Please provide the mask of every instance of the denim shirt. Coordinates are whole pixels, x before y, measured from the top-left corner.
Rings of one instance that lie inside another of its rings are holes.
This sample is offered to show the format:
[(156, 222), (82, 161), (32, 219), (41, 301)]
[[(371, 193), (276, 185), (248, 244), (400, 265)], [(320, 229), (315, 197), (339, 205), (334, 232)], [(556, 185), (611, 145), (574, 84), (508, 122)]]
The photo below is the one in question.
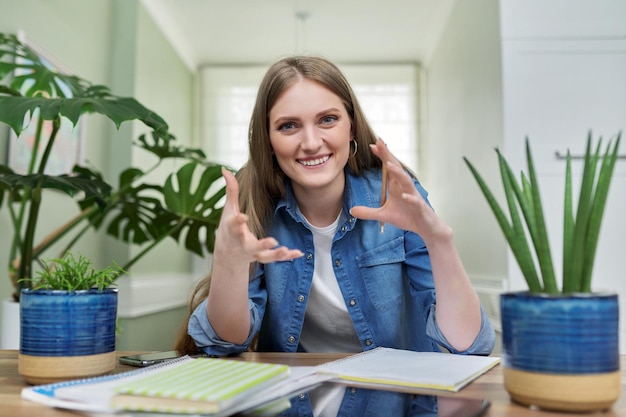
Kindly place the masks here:
[[(435, 293), (429, 255), (420, 235), (387, 225), (381, 234), (378, 221), (356, 219), (349, 215), (350, 208), (359, 205), (377, 208), (380, 204), (381, 170), (369, 171), (358, 177), (346, 169), (346, 184), (343, 207), (343, 216), (333, 240), (331, 253), (335, 275), (363, 350), (368, 350), (380, 346), (419, 351), (438, 351), (442, 347), (454, 353), (489, 355), (495, 343), (494, 330), (481, 305), (482, 322), (480, 332), (472, 345), (465, 351), (459, 352), (450, 345), (438, 327), (435, 315)], [(249, 285), (250, 330), (248, 340), (240, 345), (221, 340), (209, 323), (206, 313), (206, 300), (199, 305), (190, 318), (188, 332), (198, 347), (208, 354), (220, 355), (237, 354), (246, 350), (258, 333), (257, 351), (301, 352), (299, 341), (314, 269), (314, 251), (313, 236), (298, 208), (291, 187), (287, 184), (286, 198), (278, 203), (269, 235), (277, 239), (280, 245), (301, 250), (305, 256), (289, 261), (257, 264)], [(416, 179), (415, 186), (426, 200), (428, 194)]]

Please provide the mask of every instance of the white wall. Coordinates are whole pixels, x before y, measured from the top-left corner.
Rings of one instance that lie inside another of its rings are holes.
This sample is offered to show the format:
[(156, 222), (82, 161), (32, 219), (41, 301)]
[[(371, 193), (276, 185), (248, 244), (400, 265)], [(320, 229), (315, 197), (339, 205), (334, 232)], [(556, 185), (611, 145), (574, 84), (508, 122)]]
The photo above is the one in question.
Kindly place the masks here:
[(495, 147), (502, 146), (502, 102), (498, 0), (475, 0), (471, 2), (459, 1), (453, 9), (445, 30), (430, 60), (426, 65), (425, 142), (422, 152), (426, 159), (420, 162), (427, 167), (424, 181), (435, 209), (454, 229), (456, 243), (465, 266), (474, 284), (479, 290), (483, 304), (498, 325), (498, 294), (506, 277), (507, 267), (506, 247), (499, 228), (462, 157), (466, 157), (488, 177), (497, 175)]

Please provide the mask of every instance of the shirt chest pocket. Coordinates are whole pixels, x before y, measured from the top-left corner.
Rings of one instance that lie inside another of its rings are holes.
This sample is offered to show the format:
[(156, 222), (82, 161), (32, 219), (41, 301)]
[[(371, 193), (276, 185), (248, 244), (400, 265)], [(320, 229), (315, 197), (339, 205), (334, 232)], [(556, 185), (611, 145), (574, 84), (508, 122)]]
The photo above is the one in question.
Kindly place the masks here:
[(406, 256), (404, 248), (404, 239), (402, 235), (396, 238), (362, 254), (357, 256), (356, 260), (364, 282), (367, 293), (372, 303), (377, 310), (386, 310), (400, 302), (402, 298), (403, 288), (403, 267)]
[(288, 281), (297, 281), (299, 273), (293, 262), (277, 262), (265, 265), (265, 278), (269, 302), (273, 305), (279, 305), (281, 302), (285, 294)]

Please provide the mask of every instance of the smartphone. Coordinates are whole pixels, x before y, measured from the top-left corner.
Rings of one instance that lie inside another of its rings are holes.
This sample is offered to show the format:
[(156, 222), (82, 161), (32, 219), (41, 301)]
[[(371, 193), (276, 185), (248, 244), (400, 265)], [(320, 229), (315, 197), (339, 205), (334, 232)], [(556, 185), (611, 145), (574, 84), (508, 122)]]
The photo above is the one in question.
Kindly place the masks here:
[[(129, 355), (122, 356), (118, 359), (121, 364), (139, 367), (145, 367), (177, 358), (183, 356), (177, 350), (172, 350), (168, 351), (163, 351), (148, 353)], [(204, 357), (209, 355), (201, 353), (197, 354), (189, 355), (195, 357)]]

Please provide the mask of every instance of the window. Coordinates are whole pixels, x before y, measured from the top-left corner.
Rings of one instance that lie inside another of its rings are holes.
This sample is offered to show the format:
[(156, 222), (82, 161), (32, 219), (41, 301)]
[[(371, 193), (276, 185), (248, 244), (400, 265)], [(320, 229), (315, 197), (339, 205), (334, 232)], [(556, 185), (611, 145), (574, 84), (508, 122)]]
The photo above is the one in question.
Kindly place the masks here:
[[(413, 64), (381, 65), (351, 65), (341, 65), (342, 70), (351, 84), (370, 123), (378, 136), (385, 140), (393, 153), (413, 170), (417, 172), (418, 152), (418, 66)], [(248, 126), (258, 86), (266, 70), (266, 66), (208, 66), (201, 70), (202, 91), (201, 96), (201, 135), (202, 147), (212, 160), (237, 168), (241, 167), (248, 158), (248, 147), (247, 140)]]

